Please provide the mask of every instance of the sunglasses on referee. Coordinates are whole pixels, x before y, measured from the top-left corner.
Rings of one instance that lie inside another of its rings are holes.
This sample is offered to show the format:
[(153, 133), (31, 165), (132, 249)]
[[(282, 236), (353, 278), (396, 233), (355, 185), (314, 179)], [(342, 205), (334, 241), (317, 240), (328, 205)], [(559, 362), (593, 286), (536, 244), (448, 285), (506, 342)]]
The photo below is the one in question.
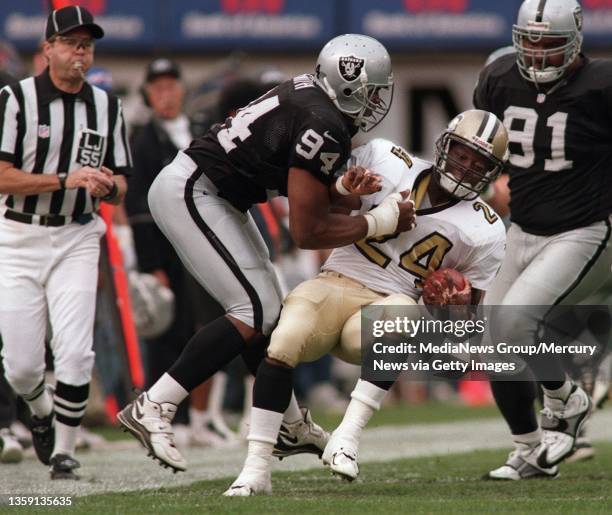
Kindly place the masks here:
[(72, 49), (78, 50), (80, 48), (86, 50), (92, 50), (95, 46), (95, 39), (91, 38), (82, 38), (70, 36), (63, 36), (59, 35), (55, 36), (49, 40), (50, 43), (57, 42)]

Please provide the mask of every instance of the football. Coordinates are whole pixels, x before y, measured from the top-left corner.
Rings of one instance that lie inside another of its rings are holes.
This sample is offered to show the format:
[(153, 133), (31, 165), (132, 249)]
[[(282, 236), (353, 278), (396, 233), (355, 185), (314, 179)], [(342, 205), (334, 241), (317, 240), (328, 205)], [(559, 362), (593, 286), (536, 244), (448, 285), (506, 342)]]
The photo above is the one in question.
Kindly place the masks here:
[(460, 272), (454, 269), (448, 268), (443, 268), (430, 273), (424, 282), (422, 295), (424, 304), (429, 305), (443, 306), (452, 305), (467, 305), (471, 303), (471, 285), (468, 279)]

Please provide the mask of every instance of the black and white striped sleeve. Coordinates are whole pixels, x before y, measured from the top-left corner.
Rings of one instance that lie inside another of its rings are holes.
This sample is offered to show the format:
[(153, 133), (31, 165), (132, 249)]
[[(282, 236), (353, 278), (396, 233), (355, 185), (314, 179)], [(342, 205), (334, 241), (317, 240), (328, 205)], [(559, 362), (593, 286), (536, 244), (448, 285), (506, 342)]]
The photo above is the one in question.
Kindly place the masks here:
[(9, 86), (5, 86), (0, 92), (0, 161), (5, 161), (15, 163), (16, 159), (15, 155), (17, 142), (19, 105), (18, 102)]
[(109, 140), (104, 165), (111, 169), (116, 174), (129, 175), (132, 168), (132, 160), (131, 153), (127, 136), (127, 129), (123, 114), (121, 102), (117, 97), (109, 96)]

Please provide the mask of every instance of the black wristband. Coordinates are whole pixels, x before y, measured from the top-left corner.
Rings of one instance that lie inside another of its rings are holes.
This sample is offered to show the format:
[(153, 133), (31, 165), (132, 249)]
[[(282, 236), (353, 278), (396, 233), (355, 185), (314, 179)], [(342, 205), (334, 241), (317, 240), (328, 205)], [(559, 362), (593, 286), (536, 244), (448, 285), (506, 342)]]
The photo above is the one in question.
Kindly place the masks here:
[(117, 184), (113, 180), (113, 185), (109, 193), (106, 195), (99, 198), (103, 201), (109, 201), (113, 199), (117, 196), (118, 192), (118, 188)]
[(59, 181), (60, 190), (65, 190), (66, 188), (66, 186), (67, 174), (60, 174), (58, 175)]

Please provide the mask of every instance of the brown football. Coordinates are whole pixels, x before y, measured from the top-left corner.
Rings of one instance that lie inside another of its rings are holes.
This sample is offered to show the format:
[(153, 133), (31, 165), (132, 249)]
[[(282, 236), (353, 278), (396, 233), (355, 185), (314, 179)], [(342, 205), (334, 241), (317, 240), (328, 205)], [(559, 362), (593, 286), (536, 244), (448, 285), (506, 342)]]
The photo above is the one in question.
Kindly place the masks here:
[(445, 306), (450, 305), (467, 305), (471, 303), (471, 285), (468, 279), (460, 272), (454, 269), (444, 268), (433, 272), (428, 275), (423, 284), (423, 302), (427, 305)]

